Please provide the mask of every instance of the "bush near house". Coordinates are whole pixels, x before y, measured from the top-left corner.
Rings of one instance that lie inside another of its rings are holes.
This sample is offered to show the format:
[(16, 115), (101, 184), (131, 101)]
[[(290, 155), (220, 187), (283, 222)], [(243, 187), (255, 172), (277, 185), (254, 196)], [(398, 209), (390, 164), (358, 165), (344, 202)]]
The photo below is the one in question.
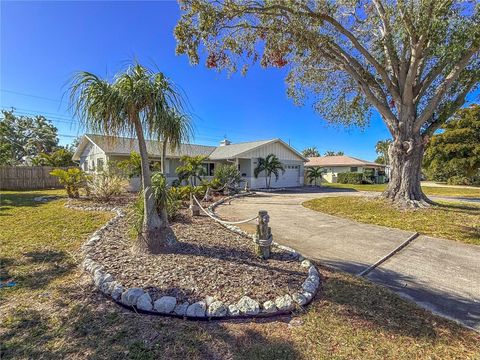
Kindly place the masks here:
[(349, 172), (345, 172), (343, 173), (339, 173), (338, 176), (337, 181), (338, 183), (347, 184), (362, 184), (363, 182), (363, 174), (361, 173)]
[(77, 168), (70, 168), (66, 170), (60, 169), (54, 169), (50, 174), (58, 178), (60, 183), (64, 186), (67, 192), (69, 198), (79, 198), (80, 194), (80, 189), (85, 189), (88, 193), (88, 188), (86, 184), (87, 176), (81, 169)]

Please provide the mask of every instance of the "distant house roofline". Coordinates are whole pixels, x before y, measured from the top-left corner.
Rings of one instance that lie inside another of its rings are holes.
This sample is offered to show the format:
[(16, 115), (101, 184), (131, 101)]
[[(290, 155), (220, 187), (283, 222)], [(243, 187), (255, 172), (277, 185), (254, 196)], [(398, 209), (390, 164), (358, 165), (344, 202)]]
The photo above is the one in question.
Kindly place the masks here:
[(353, 157), (342, 155), (340, 156), (330, 156), (314, 157), (310, 157), (308, 161), (305, 165), (305, 167), (335, 167), (350, 166), (352, 167), (359, 166), (386, 167), (386, 165), (368, 161)]

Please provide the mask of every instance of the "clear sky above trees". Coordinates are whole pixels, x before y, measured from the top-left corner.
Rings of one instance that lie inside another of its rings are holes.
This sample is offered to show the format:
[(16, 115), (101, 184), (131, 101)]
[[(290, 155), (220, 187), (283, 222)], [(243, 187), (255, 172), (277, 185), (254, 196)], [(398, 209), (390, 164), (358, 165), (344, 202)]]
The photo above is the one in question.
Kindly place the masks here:
[[(296, 108), (286, 96), (284, 81), (286, 69), (252, 69), (246, 78), (236, 75), (230, 79), (203, 66), (189, 67), (187, 58), (175, 56), (175, 41), (172, 33), (179, 16), (178, 5), (174, 2), (70, 2), (1, 2), (1, 49), (2, 53), (0, 107), (14, 106), (25, 113), (42, 113), (52, 119), (62, 135), (74, 136), (83, 131), (71, 122), (71, 116), (66, 110), (66, 104), (59, 104), (65, 88), (65, 84), (74, 71), (87, 68), (95, 72), (113, 74), (135, 55), (142, 63), (155, 62), (162, 71), (172, 78), (186, 91), (196, 115), (196, 143), (215, 144), (226, 135), (234, 142), (246, 141), (258, 138), (281, 137), (300, 150), (306, 147), (315, 146), (323, 153), (327, 150), (343, 150), (346, 154), (372, 160), (376, 157), (374, 147), (378, 139), (388, 138), (388, 132), (379, 119), (373, 118), (371, 126), (364, 131), (329, 127), (312, 110), (310, 106)], [(132, 26), (126, 27), (117, 19), (130, 18)], [(61, 144), (69, 143), (74, 137), (61, 137)], [(31, 97), (2, 90), (12, 91), (37, 96)], [(89, 16), (78, 17), (78, 13), (88, 13)]]

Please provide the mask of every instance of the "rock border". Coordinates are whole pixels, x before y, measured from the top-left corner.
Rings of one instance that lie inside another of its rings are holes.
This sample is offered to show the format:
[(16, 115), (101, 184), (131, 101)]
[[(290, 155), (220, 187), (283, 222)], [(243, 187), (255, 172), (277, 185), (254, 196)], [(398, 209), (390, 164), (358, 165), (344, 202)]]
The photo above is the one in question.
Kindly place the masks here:
[[(226, 319), (259, 318), (290, 314), (297, 308), (302, 308), (311, 302), (319, 288), (321, 281), (319, 272), (311, 262), (293, 249), (274, 243), (279, 248), (294, 254), (303, 267), (308, 269), (308, 275), (301, 288), (297, 292), (284, 295), (260, 304), (256, 300), (244, 295), (237, 303), (227, 304), (208, 296), (203, 300), (191, 304), (187, 302), (178, 302), (176, 298), (171, 296), (163, 296), (154, 301), (144, 289), (139, 287), (127, 288), (113, 278), (111, 274), (107, 273), (102, 265), (91, 258), (90, 254), (98, 243), (102, 240), (102, 235), (120, 219), (124, 217), (125, 213), (122, 208), (107, 206), (94, 207), (90, 206), (85, 207), (68, 204), (64, 206), (73, 209), (91, 211), (112, 211), (117, 214), (102, 227), (93, 233), (90, 237), (82, 246), (82, 251), (85, 256), (81, 267), (90, 274), (97, 289), (116, 303), (126, 308), (141, 313), (181, 318), (189, 320), (222, 320)], [(255, 194), (248, 192), (233, 195), (219, 200), (208, 207), (207, 211), (217, 218), (219, 217), (213, 211), (218, 205), (236, 198)], [(253, 239), (253, 235), (247, 233), (235, 226), (222, 224), (226, 228), (238, 234)]]

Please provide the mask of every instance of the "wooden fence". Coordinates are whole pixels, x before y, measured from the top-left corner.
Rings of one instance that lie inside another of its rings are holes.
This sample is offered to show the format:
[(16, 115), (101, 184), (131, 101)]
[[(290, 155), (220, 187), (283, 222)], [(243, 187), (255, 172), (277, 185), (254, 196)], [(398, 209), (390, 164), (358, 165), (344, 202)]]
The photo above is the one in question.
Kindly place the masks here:
[(49, 174), (55, 167), (39, 166), (0, 166), (0, 190), (28, 190), (37, 189), (60, 188), (62, 187), (57, 178)]

